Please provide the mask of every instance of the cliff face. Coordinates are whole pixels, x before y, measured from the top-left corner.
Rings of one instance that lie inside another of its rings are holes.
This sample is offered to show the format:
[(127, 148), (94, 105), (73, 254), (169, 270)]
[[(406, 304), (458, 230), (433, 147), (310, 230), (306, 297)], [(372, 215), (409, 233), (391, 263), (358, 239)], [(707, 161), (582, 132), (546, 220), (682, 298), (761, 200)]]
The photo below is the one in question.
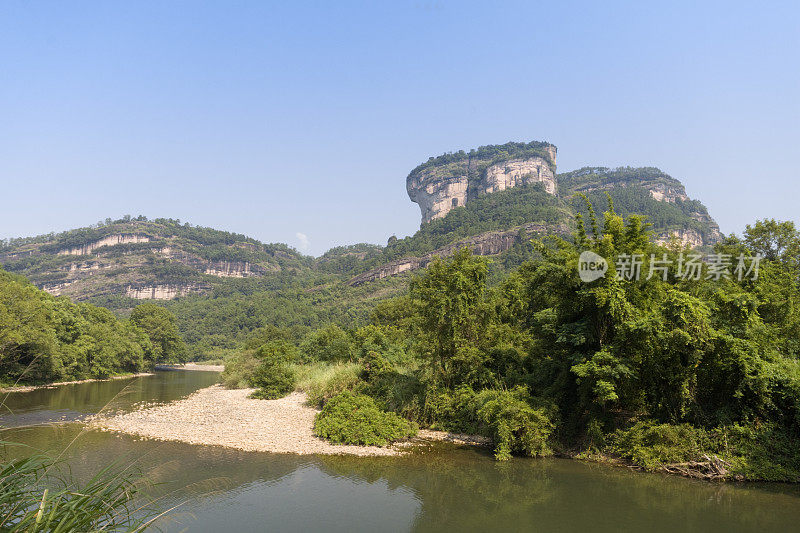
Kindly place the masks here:
[(443, 217), (453, 208), (465, 205), (469, 200), (479, 195), (486, 194), (525, 184), (543, 183), (546, 191), (554, 195), (558, 192), (555, 172), (556, 162), (556, 147), (547, 143), (534, 142), (530, 143), (509, 143), (505, 145), (481, 147), (468, 153), (460, 152), (434, 158), (412, 170), (406, 181), (408, 195), (412, 201), (419, 204), (423, 223)]
[(90, 254), (97, 249), (106, 246), (113, 246), (121, 244), (133, 244), (145, 242), (149, 242), (149, 237), (145, 235), (131, 234), (114, 234), (80, 246), (62, 249), (57, 252), (58, 255), (74, 255), (81, 256)]
[(141, 299), (171, 300), (183, 296), (194, 293), (202, 293), (210, 288), (194, 285), (154, 285), (156, 286), (140, 287), (136, 288), (132, 287), (127, 287), (125, 295), (130, 298)]

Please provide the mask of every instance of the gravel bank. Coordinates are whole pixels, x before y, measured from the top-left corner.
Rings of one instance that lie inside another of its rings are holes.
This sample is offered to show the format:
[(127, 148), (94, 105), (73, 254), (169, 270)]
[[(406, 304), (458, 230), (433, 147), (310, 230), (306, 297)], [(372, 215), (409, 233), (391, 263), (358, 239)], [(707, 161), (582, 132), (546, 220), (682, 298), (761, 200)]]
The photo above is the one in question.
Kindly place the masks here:
[(313, 423), (317, 410), (306, 405), (306, 394), (296, 392), (277, 400), (258, 400), (246, 398), (254, 389), (227, 390), (218, 384), (196, 392), (184, 399), (167, 404), (109, 417), (96, 416), (88, 419), (89, 426), (104, 430), (126, 433), (159, 440), (169, 440), (201, 445), (219, 445), (247, 451), (256, 451), (280, 453), (337, 455), (342, 454), (366, 456), (395, 455), (402, 452), (393, 448), (340, 445), (335, 445), (314, 436), (312, 431)]
[(198, 364), (193, 362), (189, 362), (181, 365), (157, 365), (156, 369), (163, 370), (193, 370), (202, 371), (221, 372), (225, 369), (224, 365), (218, 365)]

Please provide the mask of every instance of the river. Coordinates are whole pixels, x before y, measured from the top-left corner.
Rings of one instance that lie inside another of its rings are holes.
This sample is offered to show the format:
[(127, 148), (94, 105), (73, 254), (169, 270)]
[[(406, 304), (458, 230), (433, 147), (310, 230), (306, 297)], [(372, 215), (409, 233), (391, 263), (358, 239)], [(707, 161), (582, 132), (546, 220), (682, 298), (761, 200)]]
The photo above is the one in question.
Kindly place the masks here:
[(131, 463), (158, 484), (159, 504), (165, 509), (181, 504), (159, 524), (164, 531), (214, 532), (279, 531), (439, 531), (443, 530), (592, 532), (619, 531), (692, 531), (732, 533), (742, 531), (800, 531), (800, 486), (779, 484), (715, 484), (563, 459), (516, 459), (496, 463), (485, 450), (438, 444), (409, 456), (381, 458), (301, 456), (243, 452), (221, 448), (139, 440), (132, 437), (86, 430), (79, 420), (102, 409), (129, 410), (141, 404), (174, 400), (217, 381), (215, 372), (176, 371), (117, 381), (83, 383), (8, 395), (0, 419), (3, 438), (60, 454), (78, 478), (86, 476), (112, 461)]

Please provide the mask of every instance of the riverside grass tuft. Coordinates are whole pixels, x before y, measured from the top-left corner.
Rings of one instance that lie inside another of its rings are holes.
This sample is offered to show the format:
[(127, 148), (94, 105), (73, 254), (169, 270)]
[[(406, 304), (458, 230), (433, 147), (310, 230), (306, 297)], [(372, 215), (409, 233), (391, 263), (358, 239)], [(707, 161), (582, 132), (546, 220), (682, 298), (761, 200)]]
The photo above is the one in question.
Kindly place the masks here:
[(37, 454), (22, 458), (7, 459), (5, 455), (12, 446), (26, 446), (10, 442), (0, 441), (4, 456), (0, 461), (0, 531), (8, 532), (141, 531), (148, 527), (160, 516), (143, 496), (142, 489), (148, 484), (140, 474), (112, 465), (101, 470), (85, 483), (78, 483), (70, 476), (59, 471), (59, 464), (47, 455)]
[(329, 400), (341, 392), (354, 390), (360, 384), (360, 375), (363, 368), (361, 364), (353, 363), (332, 363), (318, 362), (304, 365), (295, 365), (294, 369), (297, 380), (296, 390), (307, 393), (308, 405), (320, 407)]

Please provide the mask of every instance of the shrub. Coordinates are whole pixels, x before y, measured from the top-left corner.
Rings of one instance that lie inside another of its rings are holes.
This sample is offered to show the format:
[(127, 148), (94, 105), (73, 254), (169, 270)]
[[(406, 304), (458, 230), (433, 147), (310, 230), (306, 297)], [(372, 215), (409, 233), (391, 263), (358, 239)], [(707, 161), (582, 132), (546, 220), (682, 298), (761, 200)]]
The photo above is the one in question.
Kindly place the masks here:
[(231, 389), (238, 389), (250, 387), (250, 380), (260, 363), (253, 353), (248, 351), (242, 351), (231, 356), (225, 362), (225, 368), (221, 375), (221, 381), (224, 386)]
[(608, 443), (607, 450), (647, 470), (653, 471), (658, 469), (665, 464), (685, 462), (696, 459), (704, 453), (711, 453), (712, 443), (706, 431), (694, 427), (688, 424), (657, 424), (651, 421), (641, 421), (627, 429), (617, 431), (608, 436)]
[(264, 361), (255, 371), (253, 375), (250, 379), (250, 384), (258, 389), (250, 395), (251, 398), (260, 399), (277, 399), (285, 396), (295, 390), (296, 377), (292, 368), (285, 364), (277, 363), (270, 361)]
[(489, 389), (481, 391), (472, 398), (467, 406), (479, 424), (484, 428), (486, 435), (493, 439), (495, 456), (498, 460), (506, 460), (514, 453), (533, 457), (551, 455), (547, 442), (553, 429), (553, 425), (543, 410), (533, 408), (521, 398), (527, 393), (522, 387), (510, 391)]
[(258, 349), (255, 355), (261, 362), (249, 378), (249, 382), (252, 387), (259, 388), (249, 397), (259, 399), (276, 399), (287, 395), (295, 389), (296, 377), (294, 370), (290, 367), (290, 363), (296, 356), (296, 347), (284, 341), (271, 341)]
[(348, 361), (352, 360), (353, 354), (353, 349), (352, 342), (347, 333), (334, 323), (309, 334), (301, 345), (301, 350), (304, 360), (309, 361)]
[(322, 411), (316, 416), (314, 430), (316, 435), (336, 443), (369, 445), (374, 446), (385, 446), (394, 441), (415, 435), (417, 431), (417, 426), (393, 413), (380, 410), (374, 400), (367, 396), (346, 391), (334, 397), (326, 403)]
[(520, 387), (510, 390), (485, 389), (477, 393), (469, 387), (462, 387), (454, 392), (443, 389), (433, 389), (426, 391), (425, 404), (427, 419), (436, 425), (448, 430), (479, 434), (491, 438), (494, 443), (496, 460), (507, 460), (513, 453), (533, 457), (551, 455), (551, 450), (547, 444), (554, 427), (545, 409), (532, 407), (526, 400), (528, 396), (526, 388)]

